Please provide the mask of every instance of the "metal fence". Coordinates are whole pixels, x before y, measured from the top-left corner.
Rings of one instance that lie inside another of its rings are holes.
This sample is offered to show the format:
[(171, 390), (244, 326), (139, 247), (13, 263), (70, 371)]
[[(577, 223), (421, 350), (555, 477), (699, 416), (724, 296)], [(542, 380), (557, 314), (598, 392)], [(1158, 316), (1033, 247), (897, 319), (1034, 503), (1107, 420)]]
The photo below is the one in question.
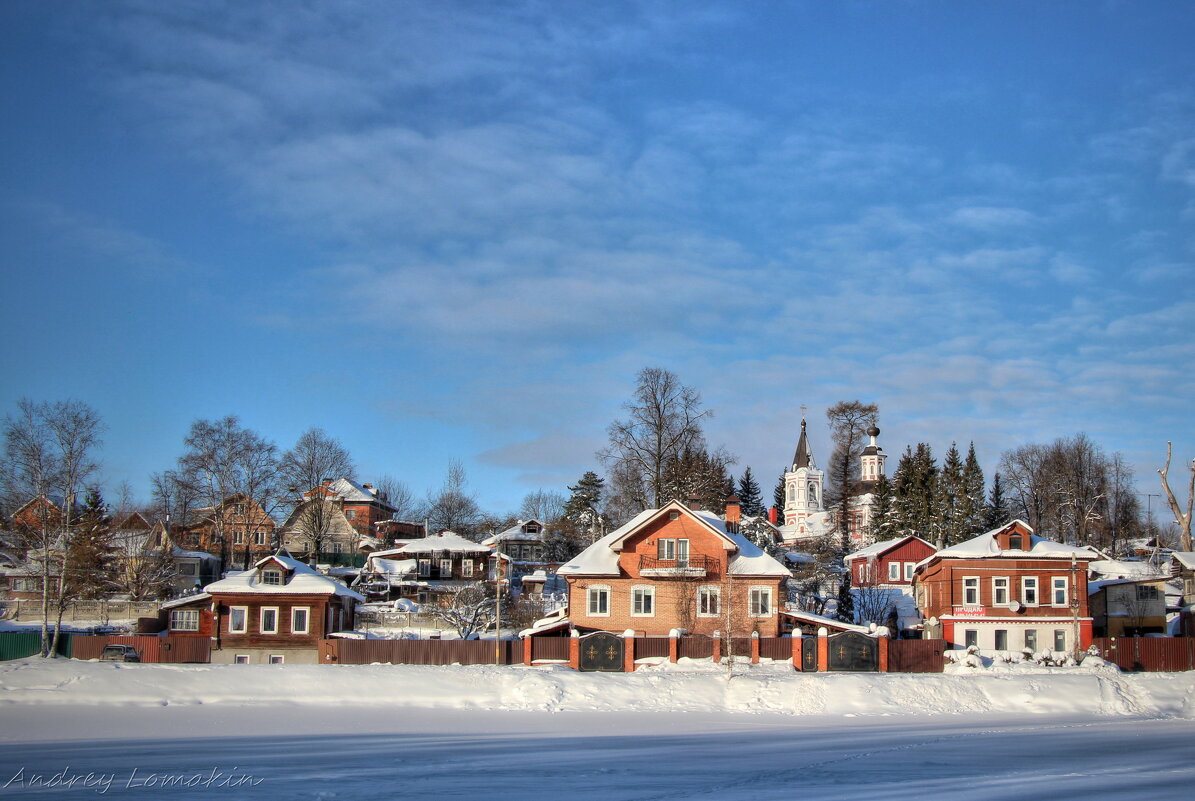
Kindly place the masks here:
[[(470, 665), (495, 664), (495, 640), (398, 640), (330, 638), (324, 641), (323, 653), (330, 654), (335, 662), (342, 664), (370, 664), (377, 663), (431, 665)], [(523, 645), (521, 640), (498, 640), (498, 664), (522, 664)]]
[(698, 635), (682, 637), (678, 645), (678, 657), (682, 658), (703, 659), (709, 659), (713, 656), (714, 641), (711, 637)]
[(150, 635), (136, 635), (126, 636), (108, 635), (92, 636), (78, 635), (74, 638), (71, 655), (77, 659), (96, 659), (100, 657), (105, 646), (110, 644), (131, 645), (136, 649), (143, 663), (206, 663), (210, 662), (211, 640), (206, 637), (161, 637)]
[[(40, 655), (41, 651), (41, 640), (40, 631), (36, 630), (27, 631), (7, 632), (0, 633), (0, 661), (19, 659)], [(63, 631), (60, 635), (57, 653), (68, 658), (72, 653), (72, 642), (75, 635)], [(52, 642), (53, 635), (52, 630), (48, 635)]]
[(1195, 638), (1181, 637), (1170, 638), (1138, 637), (1123, 637), (1119, 638), (1093, 638), (1093, 645), (1098, 648), (1102, 657), (1126, 671), (1180, 672), (1195, 669)]
[(776, 660), (791, 660), (792, 656), (793, 639), (790, 637), (761, 637), (759, 641), (760, 649), (760, 657)]
[(923, 673), (943, 673), (945, 662), (944, 654), (948, 646), (947, 640), (938, 639), (906, 640), (894, 639), (888, 642), (888, 672)]
[(531, 637), (532, 660), (569, 660), (569, 651), (570, 637), (542, 637)]
[(666, 637), (636, 637), (634, 640), (634, 654), (635, 658), (666, 657), (670, 656), (670, 638)]

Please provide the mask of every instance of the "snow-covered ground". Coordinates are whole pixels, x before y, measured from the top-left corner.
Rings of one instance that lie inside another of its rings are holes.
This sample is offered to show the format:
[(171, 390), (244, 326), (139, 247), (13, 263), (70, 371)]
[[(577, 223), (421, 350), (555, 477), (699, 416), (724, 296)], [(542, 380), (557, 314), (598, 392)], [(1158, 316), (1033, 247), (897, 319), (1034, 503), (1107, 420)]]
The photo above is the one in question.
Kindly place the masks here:
[[(1123, 675), (1109, 669), (1057, 669), (1013, 666), (943, 675), (795, 674), (788, 665), (739, 666), (729, 683), (723, 669), (706, 663), (652, 667), (627, 675), (580, 674), (561, 668), (380, 666), (171, 666), (25, 660), (0, 664), (0, 797), (113, 798), (518, 798), (544, 795), (569, 799), (906, 799), (946, 793), (969, 799), (1088, 797), (1190, 798), (1195, 777), (1195, 673)], [(70, 788), (40, 786), (56, 777)]]

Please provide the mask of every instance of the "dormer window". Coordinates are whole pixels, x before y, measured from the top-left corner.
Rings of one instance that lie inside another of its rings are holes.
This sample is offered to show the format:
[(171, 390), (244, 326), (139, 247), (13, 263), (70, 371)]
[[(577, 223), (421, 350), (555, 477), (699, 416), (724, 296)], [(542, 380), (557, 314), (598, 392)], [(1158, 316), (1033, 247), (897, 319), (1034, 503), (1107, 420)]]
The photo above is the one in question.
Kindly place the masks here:
[(532, 524), (528, 524), (525, 528), (525, 532), (530, 534), (534, 534), (539, 533), (540, 530), (538, 525)]
[(279, 586), (283, 584), (283, 576), (282, 571), (275, 569), (263, 569), (261, 573), (261, 580), (263, 584)]
[(1020, 534), (1014, 533), (1009, 536), (1009, 550), (1024, 550), (1024, 537)]

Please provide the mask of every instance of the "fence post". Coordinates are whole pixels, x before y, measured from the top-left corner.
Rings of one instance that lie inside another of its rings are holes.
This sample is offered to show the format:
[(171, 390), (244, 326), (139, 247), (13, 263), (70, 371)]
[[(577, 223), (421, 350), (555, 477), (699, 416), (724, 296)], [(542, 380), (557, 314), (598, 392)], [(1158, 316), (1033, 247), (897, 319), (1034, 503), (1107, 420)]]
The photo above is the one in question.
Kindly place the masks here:
[(819, 672), (824, 672), (828, 670), (828, 629), (825, 627), (819, 627), (817, 634), (817, 659)]
[(752, 631), (750, 641), (751, 663), (754, 664), (758, 664), (760, 659), (760, 640), (758, 631)]
[(792, 645), (791, 649), (792, 655), (792, 663), (796, 671), (803, 671), (803, 634), (800, 628), (795, 628), (792, 633)]
[(712, 635), (713, 640), (712, 645), (712, 654), (711, 658), (713, 663), (717, 664), (721, 662), (721, 636), (720, 631), (714, 631)]
[(634, 630), (628, 629), (623, 632), (624, 646), (624, 672), (630, 673), (635, 671), (635, 634)]
[(889, 647), (890, 641), (887, 636), (878, 637), (878, 670), (885, 673), (889, 671)]
[(679, 641), (684, 630), (678, 629), (671, 629), (669, 633), (669, 663), (675, 663), (678, 661), (679, 651)]
[(523, 663), (526, 667), (532, 665), (532, 637), (529, 635), (523, 638)]
[(576, 628), (570, 630), (569, 649), (569, 667), (574, 670), (579, 670), (579, 632)]

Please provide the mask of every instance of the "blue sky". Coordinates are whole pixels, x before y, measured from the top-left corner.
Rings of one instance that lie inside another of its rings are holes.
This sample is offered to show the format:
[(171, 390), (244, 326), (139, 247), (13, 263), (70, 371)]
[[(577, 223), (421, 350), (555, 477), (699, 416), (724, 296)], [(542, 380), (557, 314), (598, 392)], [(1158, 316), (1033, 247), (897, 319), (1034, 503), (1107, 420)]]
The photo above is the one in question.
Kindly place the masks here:
[(146, 489), (148, 474), (172, 465), (191, 420), (233, 413), (284, 447), (314, 424), (349, 446), (366, 480), (388, 472), (420, 492), (440, 483), (450, 459), (461, 458), (484, 507), (514, 511), (525, 492), (572, 483), (587, 469), (642, 366), (666, 366), (699, 390), (715, 413), (708, 430), (770, 487), (794, 447), (801, 404), (809, 406), (815, 457), (828, 453), (823, 408), (843, 398), (879, 403), (885, 449), (973, 440), (989, 474), (1002, 450), (1083, 431), (1136, 466), (1142, 492), (1153, 492), (1168, 438), (1180, 459), (1194, 457), (1195, 336), (1195, 9), (1186, 3), (280, 3), (5, 2), (0, 11), (0, 236), (5, 277), (0, 408), (11, 412), (18, 398), (87, 400), (106, 418), (105, 479)]

